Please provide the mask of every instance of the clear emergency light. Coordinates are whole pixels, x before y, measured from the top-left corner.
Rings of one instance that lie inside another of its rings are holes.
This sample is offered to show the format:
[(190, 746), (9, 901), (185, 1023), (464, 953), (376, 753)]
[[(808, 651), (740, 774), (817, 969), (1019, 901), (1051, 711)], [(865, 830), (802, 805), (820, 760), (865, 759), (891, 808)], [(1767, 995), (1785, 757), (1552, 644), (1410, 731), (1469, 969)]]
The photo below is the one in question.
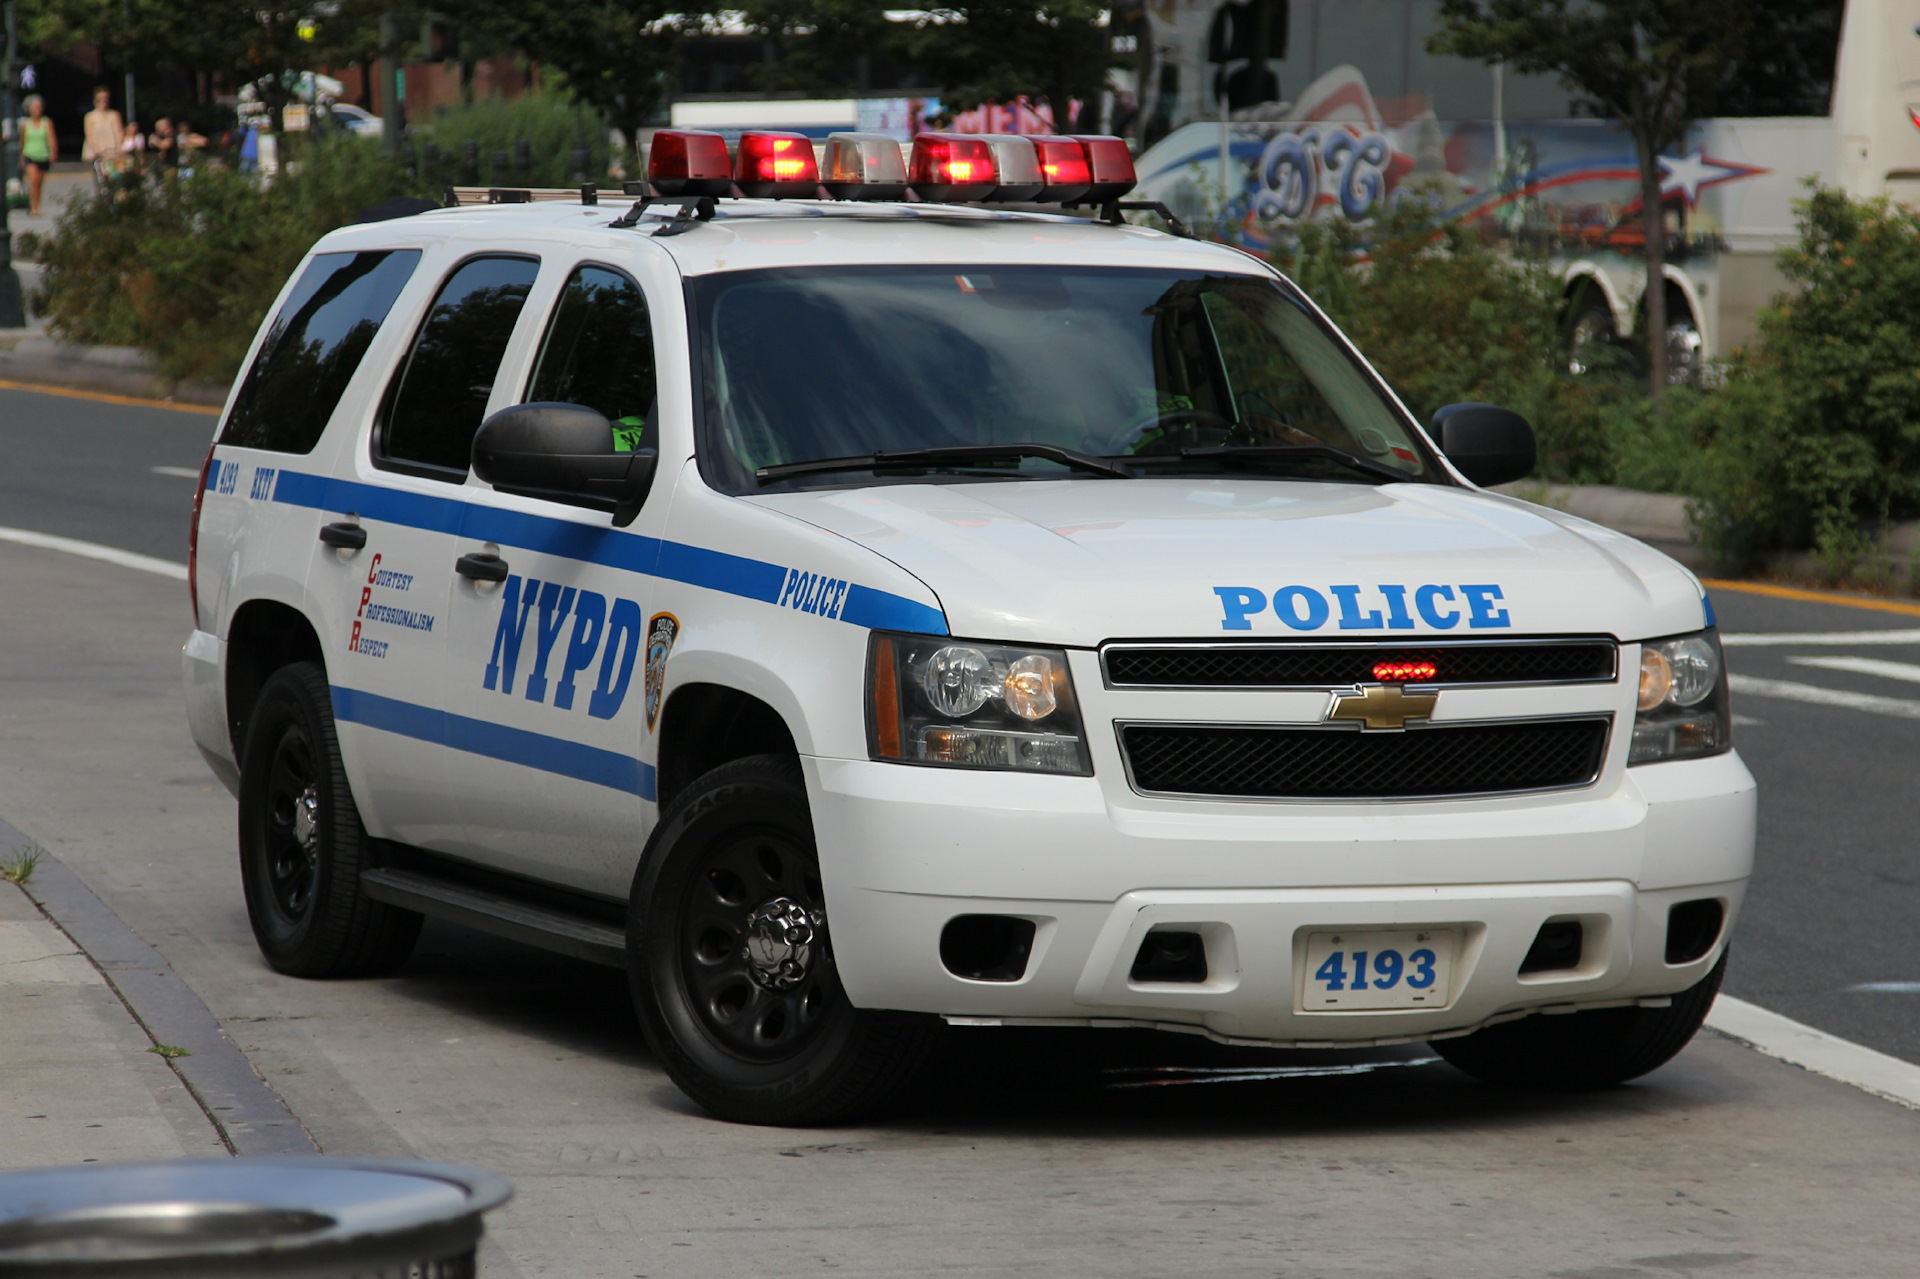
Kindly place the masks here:
[(878, 133), (841, 132), (830, 134), (827, 140), (822, 184), (834, 198), (844, 200), (897, 200), (903, 198), (907, 190), (907, 176), (904, 158), (899, 145), (890, 135)]
[(820, 182), (818, 168), (810, 139), (803, 134), (765, 131), (744, 131), (739, 138), (733, 174), (734, 181), (744, 196), (756, 198), (791, 198), (816, 196)]
[(1022, 202), (1034, 200), (1044, 188), (1044, 184), (1035, 147), (1027, 137), (1016, 135), (986, 135), (998, 175), (999, 184), (987, 199), (998, 202)]
[(724, 137), (717, 133), (692, 130), (659, 130), (654, 134), (648, 160), (647, 179), (662, 196), (726, 196), (732, 192), (733, 169)]
[(991, 143), (983, 136), (940, 133), (922, 133), (916, 136), (908, 169), (910, 185), (922, 200), (934, 202), (962, 202), (985, 200), (999, 184)]

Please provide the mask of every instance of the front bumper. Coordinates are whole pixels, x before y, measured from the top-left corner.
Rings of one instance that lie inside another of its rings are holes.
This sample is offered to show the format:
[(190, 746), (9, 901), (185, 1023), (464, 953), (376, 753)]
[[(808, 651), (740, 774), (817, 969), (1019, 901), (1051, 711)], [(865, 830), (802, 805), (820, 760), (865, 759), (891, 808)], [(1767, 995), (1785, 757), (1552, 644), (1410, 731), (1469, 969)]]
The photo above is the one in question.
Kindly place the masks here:
[[(1624, 771), (1613, 782), (1573, 796), (1366, 806), (1132, 801), (1104, 792), (1096, 780), (963, 772), (824, 758), (805, 760), (828, 897), (836, 961), (855, 1005), (943, 1014), (955, 1021), (1156, 1026), (1263, 1044), (1352, 1045), (1442, 1037), (1529, 1012), (1659, 1002), (1701, 980), (1726, 944), (1752, 866), (1755, 784), (1736, 754)], [(1331, 928), (1457, 927), (1463, 938), (1445, 1005), (1408, 1011), (1306, 1011), (1301, 1003), (1307, 933)], [(940, 961), (939, 938), (948, 920), (963, 914), (1013, 915), (1037, 925), (1031, 956), (1017, 982), (982, 982), (955, 977)], [(1129, 975), (1143, 937), (1156, 927), (1201, 933), (1209, 953), (1206, 982), (1138, 984)], [(1712, 950), (1689, 964), (1664, 962), (1668, 908), (1705, 897), (1722, 902), (1726, 921)], [(1543, 922), (1579, 918), (1587, 940), (1578, 968), (1520, 976), (1518, 969)]]

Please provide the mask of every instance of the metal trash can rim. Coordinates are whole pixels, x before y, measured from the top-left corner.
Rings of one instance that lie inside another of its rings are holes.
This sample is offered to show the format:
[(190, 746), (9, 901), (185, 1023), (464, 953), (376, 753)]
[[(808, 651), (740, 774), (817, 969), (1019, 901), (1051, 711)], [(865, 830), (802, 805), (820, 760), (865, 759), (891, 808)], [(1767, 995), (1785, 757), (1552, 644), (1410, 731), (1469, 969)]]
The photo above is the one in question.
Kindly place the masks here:
[(187, 1262), (207, 1273), (234, 1273), (234, 1263), (249, 1263), (253, 1273), (295, 1272), (376, 1261), (382, 1254), (417, 1246), (472, 1248), (480, 1234), (479, 1214), (508, 1201), (514, 1188), (504, 1177), (468, 1168), (409, 1161), (311, 1156), (292, 1156), (52, 1168), (0, 1174), (0, 1274), (157, 1274)]

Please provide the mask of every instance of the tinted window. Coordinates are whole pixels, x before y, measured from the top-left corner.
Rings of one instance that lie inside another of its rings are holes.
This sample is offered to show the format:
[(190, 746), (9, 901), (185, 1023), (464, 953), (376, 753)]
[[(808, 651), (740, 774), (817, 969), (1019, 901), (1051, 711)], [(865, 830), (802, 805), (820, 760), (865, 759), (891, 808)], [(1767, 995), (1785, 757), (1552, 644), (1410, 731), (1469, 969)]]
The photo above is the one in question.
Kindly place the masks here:
[[(588, 264), (576, 270), (567, 282), (548, 327), (527, 396), (528, 401), (563, 401), (593, 407), (618, 426), (637, 429), (652, 423), (656, 394), (654, 355), (647, 309), (641, 290), (631, 278), (611, 268)], [(637, 446), (637, 431), (624, 443)]]
[[(1411, 429), (1373, 381), (1292, 295), (1270, 278), (1111, 268), (901, 266), (816, 268), (718, 273), (694, 278), (691, 289), (700, 324), (706, 391), (704, 466), (721, 487), (737, 492), (761, 491), (754, 473), (761, 466), (925, 448), (1033, 443), (1156, 465), (1222, 465), (1181, 451), (1228, 445), (1329, 445), (1417, 479), (1426, 472)], [(1058, 463), (1033, 459), (976, 469), (1005, 477), (1060, 478)], [(774, 482), (804, 484), (868, 483), (870, 478), (844, 471)]]
[(220, 439), (223, 444), (295, 453), (309, 452), (317, 442), (373, 338), (421, 256), (418, 250), (321, 254), (311, 260), (274, 322), (242, 385)]
[(539, 268), (536, 258), (485, 257), (464, 262), (444, 283), (391, 390), (380, 450), (387, 459), (462, 472), (469, 466), (472, 438), (481, 421), (512, 331)]

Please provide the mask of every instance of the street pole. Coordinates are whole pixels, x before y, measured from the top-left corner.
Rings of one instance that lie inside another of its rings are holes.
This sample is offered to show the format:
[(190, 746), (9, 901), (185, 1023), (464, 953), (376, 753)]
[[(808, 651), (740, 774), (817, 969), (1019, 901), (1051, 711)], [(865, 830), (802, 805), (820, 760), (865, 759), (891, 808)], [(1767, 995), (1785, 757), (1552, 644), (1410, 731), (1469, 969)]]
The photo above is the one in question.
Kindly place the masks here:
[(19, 115), (14, 94), (15, 67), (17, 62), (15, 0), (4, 0), (4, 51), (0, 58), (0, 118), (5, 120), (5, 140), (0, 145), (0, 329), (26, 327), (21, 281), (13, 268), (10, 223), (10, 199), (5, 197), (5, 182), (19, 173)]
[(400, 86), (399, 61), (400, 48), (397, 24), (392, 12), (382, 14), (379, 24), (382, 134), (383, 147), (389, 155), (398, 155), (401, 145), (401, 134), (404, 127), (403, 107), (399, 99)]

